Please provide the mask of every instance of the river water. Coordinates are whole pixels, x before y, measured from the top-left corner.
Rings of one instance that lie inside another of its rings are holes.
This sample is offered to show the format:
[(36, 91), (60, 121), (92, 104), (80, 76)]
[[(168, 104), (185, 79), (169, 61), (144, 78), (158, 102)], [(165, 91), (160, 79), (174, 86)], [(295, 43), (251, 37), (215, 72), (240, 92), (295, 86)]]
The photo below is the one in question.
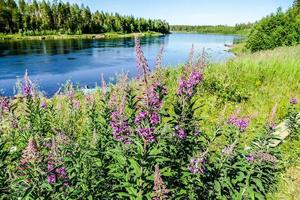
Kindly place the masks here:
[[(22, 77), (26, 69), (34, 83), (47, 95), (51, 95), (55, 92), (68, 80), (80, 86), (87, 86), (94, 87), (96, 83), (100, 82), (100, 75), (104, 74), (106, 81), (112, 81), (116, 73), (128, 72), (130, 77), (135, 76), (137, 72), (136, 67), (137, 63), (135, 58), (134, 39), (129, 38), (127, 39), (95, 40), (57, 40), (35, 41), (4, 41), (0, 42), (0, 86), (1, 92), (5, 95), (13, 95), (15, 86), (16, 80)], [(204, 47), (205, 48), (209, 62), (223, 62), (234, 56), (232, 53), (226, 51), (225, 44), (231, 44), (240, 36), (212, 34), (192, 34), (174, 33), (169, 35), (157, 37), (142, 38), (141, 43), (143, 50), (151, 68), (155, 67), (155, 60), (160, 47), (164, 45), (163, 66), (176, 66), (187, 61), (193, 43), (195, 47), (195, 54), (199, 55)]]

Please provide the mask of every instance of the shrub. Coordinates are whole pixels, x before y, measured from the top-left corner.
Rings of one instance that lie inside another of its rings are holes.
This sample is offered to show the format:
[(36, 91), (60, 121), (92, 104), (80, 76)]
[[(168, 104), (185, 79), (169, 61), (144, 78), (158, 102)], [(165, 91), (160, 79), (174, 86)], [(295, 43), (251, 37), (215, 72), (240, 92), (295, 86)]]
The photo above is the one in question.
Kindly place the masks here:
[(269, 49), (273, 49), (280, 46), (291, 46), (296, 45), (300, 43), (300, 16), (296, 8), (290, 8), (287, 12), (283, 12), (279, 9), (276, 13), (271, 15), (264, 18), (256, 24), (254, 26), (252, 29), (246, 42), (246, 47), (252, 51), (252, 52)]

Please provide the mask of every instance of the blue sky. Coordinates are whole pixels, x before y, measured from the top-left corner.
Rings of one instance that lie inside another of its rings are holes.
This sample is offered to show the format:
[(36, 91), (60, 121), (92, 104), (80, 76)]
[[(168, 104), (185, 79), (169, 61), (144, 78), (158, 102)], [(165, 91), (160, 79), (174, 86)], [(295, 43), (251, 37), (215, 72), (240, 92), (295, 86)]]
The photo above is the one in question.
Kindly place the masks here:
[(88, 5), (92, 11), (98, 10), (112, 12), (117, 12), (121, 14), (132, 15), (138, 17), (166, 19), (171, 24), (208, 25), (212, 25), (223, 24), (232, 25), (243, 22), (253, 22), (260, 19), (264, 16), (276, 11), (278, 7), (286, 9), (292, 5), (293, 0), (62, 0), (74, 3)]

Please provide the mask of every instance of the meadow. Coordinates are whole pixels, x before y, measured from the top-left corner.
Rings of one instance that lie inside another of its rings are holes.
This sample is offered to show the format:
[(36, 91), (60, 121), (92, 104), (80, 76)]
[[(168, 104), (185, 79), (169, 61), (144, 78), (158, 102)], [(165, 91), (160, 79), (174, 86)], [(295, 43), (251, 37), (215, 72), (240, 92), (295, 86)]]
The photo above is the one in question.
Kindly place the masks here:
[[(283, 176), (299, 165), (299, 125), (297, 115), (300, 111), (298, 100), (300, 92), (300, 47), (284, 47), (252, 54), (244, 54), (225, 63), (213, 64), (207, 63), (205, 51), (198, 56), (192, 47), (187, 63), (177, 68), (162, 66), (163, 48), (158, 52), (155, 70), (151, 72), (138, 39), (136, 39), (136, 54), (140, 75), (131, 81), (125, 74), (119, 75), (117, 84), (107, 84), (102, 80), (101, 86), (92, 92), (84, 92), (71, 83), (67, 83), (64, 89), (50, 98), (45, 97), (25, 72), (24, 80), (18, 83), (19, 93), (14, 97), (1, 97), (0, 102), (0, 187), (1, 199), (176, 199), (266, 199), (284, 195)], [(282, 120), (287, 120), (291, 131), (289, 137), (276, 148), (270, 147), (270, 140), (274, 139), (272, 134)]]

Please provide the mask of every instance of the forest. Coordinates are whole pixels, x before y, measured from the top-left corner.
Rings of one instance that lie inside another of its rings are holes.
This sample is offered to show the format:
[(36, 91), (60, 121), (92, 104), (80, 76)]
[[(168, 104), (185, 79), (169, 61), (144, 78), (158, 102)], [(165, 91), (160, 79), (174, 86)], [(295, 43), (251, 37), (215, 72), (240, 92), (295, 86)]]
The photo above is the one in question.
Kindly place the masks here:
[(14, 1), (16, 0), (0, 0), (0, 33), (7, 33), (11, 34), (16, 33), (20, 33), (26, 35), (39, 35), (37, 34), (45, 35), (57, 33), (66, 34), (95, 34), (111, 32), (133, 33), (134, 32), (145, 32), (150, 31), (164, 33), (169, 33), (169, 25), (166, 21), (160, 20), (155, 20), (140, 18), (136, 18), (133, 16), (123, 16), (117, 13), (107, 13), (98, 11), (92, 12), (89, 7), (82, 5), (80, 6), (76, 4), (65, 3), (61, 1), (54, 0), (52, 3), (48, 1), (38, 1), (34, 0), (30, 3), (28, 3), (24, 0)]
[(215, 26), (209, 25), (203, 26), (205, 25), (200, 26), (182, 25), (175, 25), (171, 26), (171, 31), (180, 32), (187, 32), (206, 33), (210, 33), (229, 34), (242, 34), (248, 30), (250, 30), (253, 25), (252, 23), (242, 23), (240, 24), (236, 24), (235, 26), (219, 25)]

